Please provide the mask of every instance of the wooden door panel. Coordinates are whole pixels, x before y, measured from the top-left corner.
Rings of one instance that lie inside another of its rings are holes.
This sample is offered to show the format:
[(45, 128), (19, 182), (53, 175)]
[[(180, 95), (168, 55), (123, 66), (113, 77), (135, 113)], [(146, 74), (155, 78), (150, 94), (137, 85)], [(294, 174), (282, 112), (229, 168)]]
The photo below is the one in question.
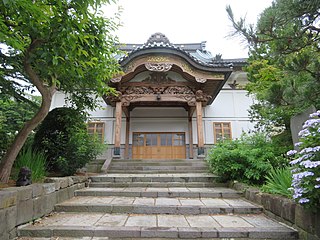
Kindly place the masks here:
[(185, 159), (186, 155), (185, 134), (183, 133), (157, 133), (150, 132), (146, 133), (133, 133), (133, 140), (134, 138), (132, 149), (132, 155), (133, 159)]

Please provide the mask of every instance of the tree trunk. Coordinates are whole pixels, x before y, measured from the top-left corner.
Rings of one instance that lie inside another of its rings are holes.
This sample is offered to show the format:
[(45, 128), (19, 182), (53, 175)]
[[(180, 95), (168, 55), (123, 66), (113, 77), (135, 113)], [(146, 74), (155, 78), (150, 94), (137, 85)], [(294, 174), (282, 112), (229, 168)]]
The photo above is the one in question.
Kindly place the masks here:
[(50, 91), (48, 88), (48, 94), (42, 95), (42, 103), (40, 108), (36, 115), (29, 121), (25, 123), (25, 124), (15, 138), (9, 149), (7, 151), (0, 164), (0, 182), (7, 183), (9, 179), (12, 167), (15, 160), (17, 156), (24, 144), (28, 136), (41, 122), (47, 115), (49, 111), (54, 91)]
[(13, 164), (17, 156), (24, 144), (26, 140), (29, 135), (41, 122), (47, 115), (49, 111), (52, 100), (52, 97), (56, 90), (55, 84), (52, 86), (47, 86), (39, 77), (32, 67), (29, 61), (28, 62), (29, 55), (33, 48), (35, 47), (36, 43), (32, 43), (26, 53), (23, 64), (24, 69), (28, 76), (30, 80), (39, 91), (42, 96), (42, 102), (39, 110), (36, 114), (31, 120), (27, 121), (15, 138), (13, 142), (7, 151), (0, 164), (0, 182), (8, 183)]

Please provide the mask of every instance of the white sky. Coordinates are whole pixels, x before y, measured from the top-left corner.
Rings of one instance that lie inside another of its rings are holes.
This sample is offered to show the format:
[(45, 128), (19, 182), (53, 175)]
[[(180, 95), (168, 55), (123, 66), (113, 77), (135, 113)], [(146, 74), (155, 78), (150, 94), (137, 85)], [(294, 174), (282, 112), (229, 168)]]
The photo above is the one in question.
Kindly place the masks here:
[(247, 49), (244, 43), (238, 38), (229, 38), (227, 37), (232, 30), (231, 24), (229, 20), (225, 9), (227, 5), (231, 5), (236, 19), (242, 16), (246, 16), (247, 23), (256, 23), (259, 14), (267, 7), (271, 5), (272, 0), (171, 0), (118, 0), (118, 4), (113, 4), (103, 9), (107, 16), (111, 16), (116, 10), (118, 6), (122, 6), (121, 21), (123, 25), (116, 33), (121, 43), (145, 43), (152, 33), (160, 32), (166, 35), (171, 43), (197, 43), (203, 41), (207, 41), (207, 49), (214, 55), (221, 52), (223, 58), (236, 58), (247, 57)]

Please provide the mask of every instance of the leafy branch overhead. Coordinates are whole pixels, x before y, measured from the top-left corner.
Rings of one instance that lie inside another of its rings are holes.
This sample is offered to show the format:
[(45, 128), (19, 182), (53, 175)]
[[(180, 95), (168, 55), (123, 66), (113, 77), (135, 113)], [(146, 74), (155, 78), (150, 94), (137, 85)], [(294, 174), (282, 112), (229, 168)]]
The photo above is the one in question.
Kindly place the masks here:
[(260, 124), (284, 126), (288, 129), (290, 117), (295, 114), (300, 112), (311, 105), (315, 105), (316, 109), (320, 107), (320, 47), (319, 43), (320, 37), (320, 28), (319, 24), (320, 8), (320, 0), (305, 0), (301, 1), (295, 0), (277, 0), (268, 8), (262, 12), (256, 25), (248, 25), (243, 17), (236, 21), (231, 8), (229, 5), (226, 9), (234, 29), (232, 36), (239, 35), (248, 43), (249, 49), (249, 63), (247, 69), (249, 82), (247, 89), (250, 93), (254, 94), (260, 102), (254, 105), (251, 110), (253, 119), (258, 120)]
[[(115, 91), (107, 85), (108, 80), (121, 72), (114, 56), (118, 53), (116, 45), (118, 39), (111, 34), (118, 28), (117, 19), (105, 18), (99, 10), (102, 4), (111, 2), (107, 0), (81, 0), (77, 1), (61, 0), (42, 0), (38, 1), (20, 0), (7, 0), (0, 3), (0, 92), (22, 99), (26, 90), (36, 88), (42, 96), (42, 103), (38, 112), (31, 120), (27, 122), (17, 136), (16, 140), (8, 151), (2, 162), (7, 162), (8, 155), (12, 162), (23, 144), (27, 136), (44, 118), (47, 114), (55, 91), (60, 90), (67, 94), (71, 103), (79, 109), (94, 109), (97, 97)], [(3, 175), (8, 175), (8, 170), (0, 170), (0, 180), (6, 179)], [(6, 169), (10, 169), (11, 162), (8, 166), (0, 166)]]
[[(77, 104), (81, 104), (81, 98), (85, 97), (87, 104), (91, 100), (86, 97), (88, 89), (94, 90), (101, 94), (110, 90), (104, 82), (117, 73), (116, 62), (113, 56), (117, 51), (115, 44), (118, 40), (108, 33), (116, 29), (118, 24), (97, 14), (93, 10), (100, 1), (37, 1), (35, 5), (26, 0), (14, 1), (8, 0), (1, 9), (2, 17), (0, 21), (2, 43), (8, 47), (8, 52), (1, 48), (1, 62), (4, 67), (2, 77), (4, 82), (9, 82), (14, 90), (18, 88), (10, 77), (22, 80), (29, 84), (38, 85), (35, 81), (31, 80), (26, 67), (30, 65), (35, 73), (46, 86), (56, 86), (60, 89), (71, 94), (73, 99)], [(88, 11), (89, 7), (93, 11)]]

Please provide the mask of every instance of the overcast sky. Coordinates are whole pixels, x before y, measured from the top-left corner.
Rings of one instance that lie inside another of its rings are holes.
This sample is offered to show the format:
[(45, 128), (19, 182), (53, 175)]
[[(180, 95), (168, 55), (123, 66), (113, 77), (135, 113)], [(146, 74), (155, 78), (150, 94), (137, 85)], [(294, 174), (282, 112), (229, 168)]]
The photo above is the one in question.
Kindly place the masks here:
[(246, 16), (247, 23), (255, 23), (260, 13), (267, 7), (271, 5), (272, 0), (175, 0), (119, 0), (117, 4), (113, 4), (104, 8), (106, 15), (111, 16), (116, 10), (118, 6), (122, 6), (121, 21), (123, 26), (117, 31), (117, 35), (122, 43), (145, 43), (152, 33), (160, 32), (166, 35), (171, 43), (197, 43), (203, 41), (207, 41), (207, 49), (213, 54), (221, 53), (223, 58), (236, 58), (247, 57), (247, 49), (244, 43), (238, 38), (229, 38), (227, 37), (232, 30), (231, 24), (229, 20), (225, 9), (227, 4), (231, 6), (237, 20), (240, 16)]

